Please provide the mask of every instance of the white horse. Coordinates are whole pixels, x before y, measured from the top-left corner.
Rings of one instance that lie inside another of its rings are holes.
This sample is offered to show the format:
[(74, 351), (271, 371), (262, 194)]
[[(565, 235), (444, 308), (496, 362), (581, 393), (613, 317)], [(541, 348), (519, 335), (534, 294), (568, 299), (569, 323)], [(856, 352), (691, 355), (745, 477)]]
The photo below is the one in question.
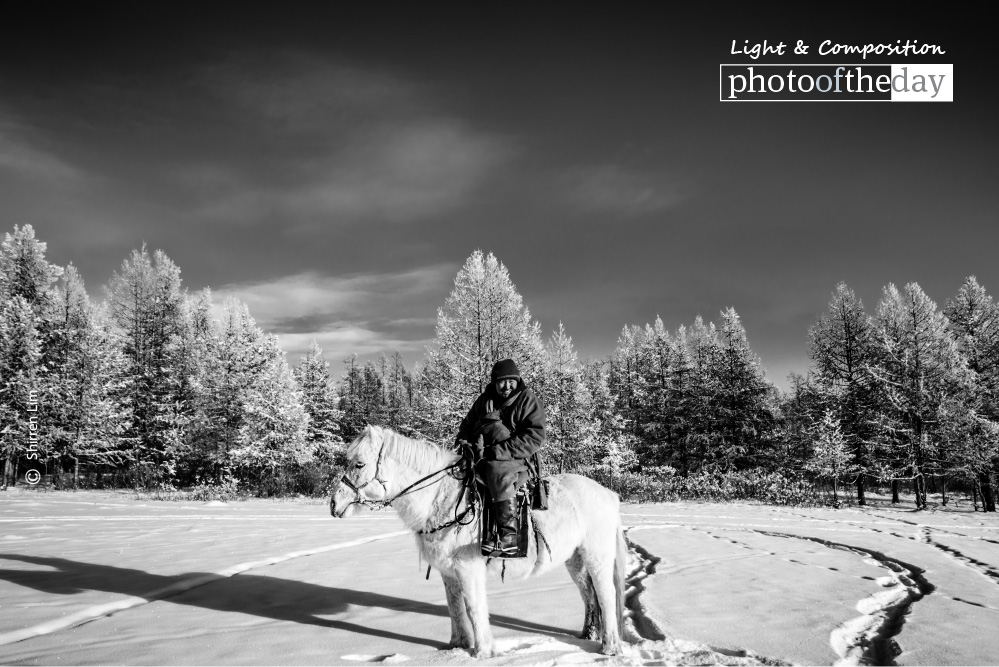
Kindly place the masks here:
[(586, 477), (570, 474), (551, 476), (547, 510), (534, 512), (527, 558), (512, 559), (487, 559), (480, 554), (479, 512), (468, 512), (469, 493), (462, 494), (462, 481), (451, 474), (461, 459), (456, 453), (429, 442), (410, 439), (386, 428), (368, 426), (347, 450), (348, 468), (331, 499), (331, 514), (338, 519), (349, 515), (361, 505), (384, 505), (390, 502), (407, 526), (414, 531), (418, 548), (427, 562), (442, 574), (451, 621), (450, 648), (467, 648), (475, 657), (488, 658), (494, 654), (486, 596), (486, 571), (504, 571), (504, 576), (525, 577), (545, 572), (555, 564), (564, 562), (586, 605), (582, 638), (600, 640), (602, 654), (621, 654), (626, 552), (617, 495)]

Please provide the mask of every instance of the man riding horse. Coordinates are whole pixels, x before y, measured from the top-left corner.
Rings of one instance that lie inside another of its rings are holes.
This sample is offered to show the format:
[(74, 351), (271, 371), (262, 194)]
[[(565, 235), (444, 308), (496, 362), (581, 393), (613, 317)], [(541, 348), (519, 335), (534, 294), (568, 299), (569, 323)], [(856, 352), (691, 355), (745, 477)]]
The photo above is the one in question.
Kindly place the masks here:
[(458, 448), (467, 443), (476, 453), (478, 463), (476, 468), (484, 479), (492, 500), (498, 538), (496, 542), (483, 544), (483, 552), (498, 557), (514, 557), (518, 555), (518, 512), (517, 493), (530, 477), (532, 466), (535, 475), (540, 475), (540, 463), (539, 452), (545, 439), (545, 412), (543, 406), (532, 391), (526, 386), (513, 359), (503, 359), (493, 366), (490, 385), (474, 402), (459, 428), (456, 440)]

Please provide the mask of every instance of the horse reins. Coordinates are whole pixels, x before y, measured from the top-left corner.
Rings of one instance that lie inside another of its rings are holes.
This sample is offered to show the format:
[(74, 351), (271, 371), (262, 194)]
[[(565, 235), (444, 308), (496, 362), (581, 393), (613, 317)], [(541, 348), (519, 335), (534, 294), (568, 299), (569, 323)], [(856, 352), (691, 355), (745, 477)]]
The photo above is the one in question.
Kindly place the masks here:
[[(355, 492), (355, 499), (347, 505), (358, 504), (364, 506), (374, 506), (377, 511), (391, 506), (394, 501), (403, 496), (429, 487), (433, 484), (428, 484), (424, 487), (414, 488), (424, 482), (440, 474), (464, 467), (471, 468), (471, 460), (464, 455), (456, 462), (423, 477), (406, 487), (389, 500), (373, 500), (362, 497), (361, 490), (376, 481), (387, 491), (386, 482), (379, 477), (380, 466), (384, 456), (384, 442), (379, 451), (375, 473), (372, 478), (360, 485), (355, 485), (345, 472), (340, 482), (346, 485)], [(459, 515), (458, 510), (465, 493), (469, 486), (475, 482), (469, 482), (471, 470), (466, 470), (462, 478), (462, 490), (455, 507), (455, 519), (431, 530), (417, 532), (423, 534), (436, 532), (456, 524), (465, 525), (471, 522), (461, 523), (464, 518), (471, 512), (474, 518), (474, 502), (469, 503), (468, 507)], [(453, 478), (458, 479), (457, 475), (451, 474)]]

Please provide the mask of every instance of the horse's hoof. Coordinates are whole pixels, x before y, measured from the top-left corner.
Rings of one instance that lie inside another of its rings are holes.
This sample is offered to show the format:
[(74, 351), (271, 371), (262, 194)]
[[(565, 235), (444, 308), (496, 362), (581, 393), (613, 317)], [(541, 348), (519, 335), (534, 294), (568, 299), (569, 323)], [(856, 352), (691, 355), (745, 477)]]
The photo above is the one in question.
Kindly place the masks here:
[(622, 649), (620, 639), (615, 641), (603, 643), (600, 650), (601, 654), (611, 656), (622, 655)]
[(474, 649), (472, 652), (472, 656), (477, 659), (486, 659), (494, 657), (495, 654), (492, 648), (486, 649)]

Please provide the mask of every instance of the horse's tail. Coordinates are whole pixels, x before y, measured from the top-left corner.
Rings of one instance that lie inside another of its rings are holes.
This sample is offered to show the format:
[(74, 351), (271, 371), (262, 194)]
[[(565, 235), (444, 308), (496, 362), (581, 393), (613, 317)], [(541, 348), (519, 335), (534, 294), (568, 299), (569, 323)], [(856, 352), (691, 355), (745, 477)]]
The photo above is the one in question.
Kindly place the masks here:
[(626, 601), (626, 583), (625, 585), (627, 562), (627, 545), (621, 523), (619, 518), (616, 533), (616, 551), (613, 576), (616, 598), (616, 613), (618, 630), (623, 639), (625, 634), (624, 627), (624, 609)]

